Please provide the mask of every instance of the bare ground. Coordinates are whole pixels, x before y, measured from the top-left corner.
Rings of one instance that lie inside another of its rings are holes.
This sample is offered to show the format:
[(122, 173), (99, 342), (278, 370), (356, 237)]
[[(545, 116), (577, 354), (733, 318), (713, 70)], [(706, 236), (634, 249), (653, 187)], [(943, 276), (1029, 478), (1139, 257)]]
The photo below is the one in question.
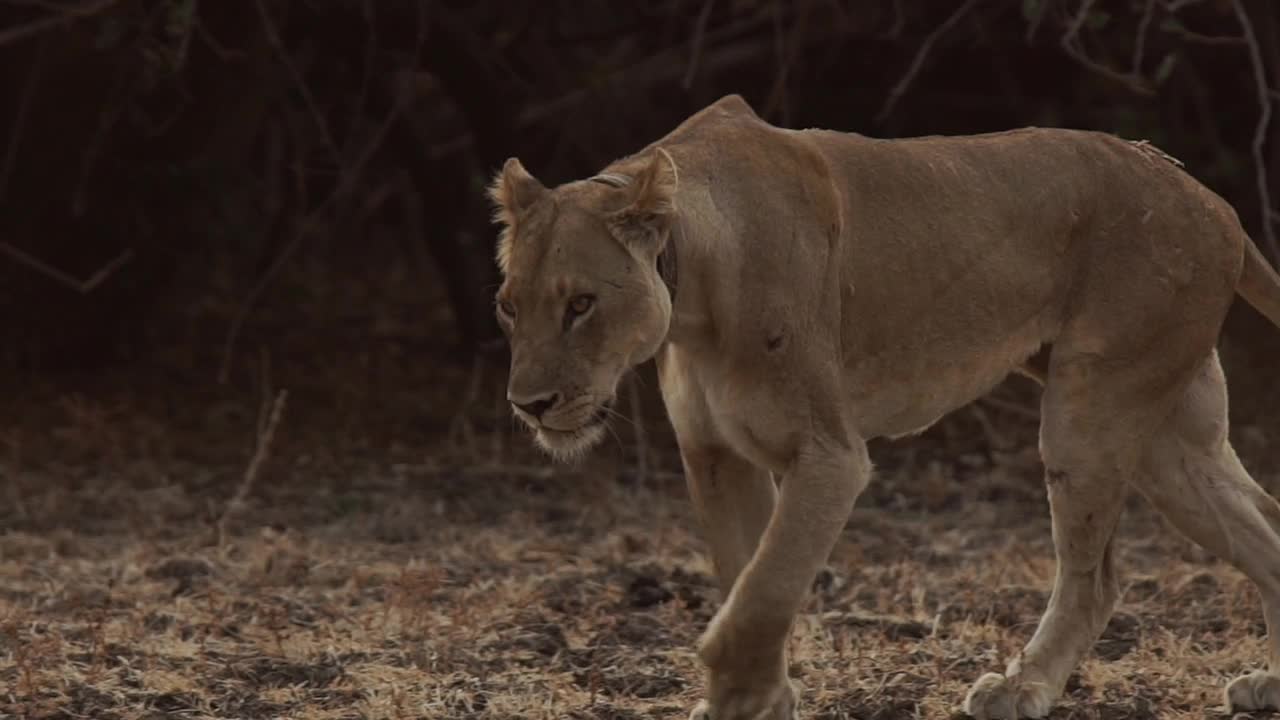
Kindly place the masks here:
[[(720, 601), (687, 504), (670, 436), (648, 382), (640, 422), (650, 437), (642, 454), (631, 423), (618, 424), (616, 441), (576, 468), (551, 468), (511, 426), (499, 398), (505, 368), (452, 362), (431, 348), (414, 307), (373, 324), (343, 314), (369, 298), (302, 295), (255, 329), (231, 385), (212, 383), (211, 355), (185, 348), (97, 378), (12, 382), (0, 439), (0, 718), (682, 718), (699, 697), (700, 677), (691, 646)], [(961, 411), (918, 439), (874, 446), (879, 478), (861, 500), (792, 640), (792, 673), (803, 687), (806, 718), (953, 718), (969, 682), (1002, 665), (1028, 639), (1046, 602), (1054, 567), (1047, 508), (1035, 449), (1034, 390), (1012, 381), (989, 402)], [(1118, 557), (1127, 577), (1123, 603), (1053, 718), (1218, 718), (1221, 686), (1266, 658), (1257, 593), (1238, 573), (1177, 536), (1135, 500), (1122, 525)], [(226, 517), (227, 536), (219, 543), (215, 527), (244, 478), (264, 404), (278, 386), (291, 392), (277, 436), (244, 505)], [(1280, 486), (1277, 421), (1238, 422), (1234, 434), (1246, 460), (1269, 488)], [(385, 287), (408, 294), (417, 287), (412, 278), (391, 279)], [(302, 319), (347, 317), (320, 330)], [(270, 364), (258, 362), (258, 347), (270, 348)]]

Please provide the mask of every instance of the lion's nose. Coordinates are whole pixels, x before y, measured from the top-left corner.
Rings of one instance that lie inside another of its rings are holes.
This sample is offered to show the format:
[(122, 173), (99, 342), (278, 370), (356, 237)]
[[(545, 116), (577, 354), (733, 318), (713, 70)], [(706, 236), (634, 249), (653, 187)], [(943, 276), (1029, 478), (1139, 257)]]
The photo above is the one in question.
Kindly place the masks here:
[(540, 419), (543, 414), (550, 409), (555, 406), (559, 399), (559, 395), (554, 393), (538, 399), (526, 402), (521, 402), (509, 398), (512, 405), (536, 419)]

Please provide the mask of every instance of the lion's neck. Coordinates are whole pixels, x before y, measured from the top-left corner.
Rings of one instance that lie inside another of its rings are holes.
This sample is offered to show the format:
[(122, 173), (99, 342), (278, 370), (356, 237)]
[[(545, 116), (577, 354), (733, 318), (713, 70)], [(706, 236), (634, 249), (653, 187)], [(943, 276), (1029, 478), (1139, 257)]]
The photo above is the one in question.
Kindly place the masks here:
[(690, 350), (696, 349), (714, 335), (714, 324), (706, 298), (706, 288), (702, 285), (708, 274), (699, 271), (706, 254), (699, 242), (701, 238), (695, 226), (696, 218), (682, 212), (677, 218), (672, 231), (658, 260), (658, 271), (669, 292), (671, 303), (671, 317), (666, 342)]

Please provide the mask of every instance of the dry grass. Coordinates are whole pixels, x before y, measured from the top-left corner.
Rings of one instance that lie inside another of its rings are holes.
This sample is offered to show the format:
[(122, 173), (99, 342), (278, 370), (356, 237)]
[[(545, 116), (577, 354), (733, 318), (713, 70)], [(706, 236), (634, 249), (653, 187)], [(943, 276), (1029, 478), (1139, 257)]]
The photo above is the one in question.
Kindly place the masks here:
[[(468, 394), (474, 370), (416, 350), (405, 321), (351, 353), (352, 339), (333, 332), (325, 344), (273, 328), (273, 384), (290, 391), (290, 408), (255, 485), (229, 523), (222, 547), (210, 539), (253, 454), (260, 397), (254, 387), (218, 388), (204, 371), (182, 372), (172, 356), (158, 360), (169, 371), (137, 370), (52, 387), (37, 382), (12, 390), (0, 443), (0, 717), (31, 718), (681, 718), (699, 697), (700, 677), (691, 646), (719, 602), (678, 475), (669, 432), (649, 407), (649, 473), (637, 482), (632, 430), (619, 426), (620, 441), (577, 468), (549, 470), (497, 406), (502, 372), (491, 368)], [(808, 718), (952, 718), (970, 681), (1002, 665), (1028, 639), (1047, 597), (1054, 562), (1032, 423), (1008, 403), (1026, 403), (1025, 388), (1013, 384), (998, 403), (958, 414), (919, 439), (875, 447), (880, 477), (860, 502), (792, 640), (793, 674), (802, 682)], [(1199, 718), (1216, 716), (1221, 685), (1265, 658), (1257, 594), (1237, 573), (1174, 535), (1136, 502), (1123, 523), (1118, 553), (1128, 584), (1120, 610), (1052, 718)], [(1275, 482), (1275, 459), (1258, 454), (1280, 426), (1240, 428), (1265, 478)]]

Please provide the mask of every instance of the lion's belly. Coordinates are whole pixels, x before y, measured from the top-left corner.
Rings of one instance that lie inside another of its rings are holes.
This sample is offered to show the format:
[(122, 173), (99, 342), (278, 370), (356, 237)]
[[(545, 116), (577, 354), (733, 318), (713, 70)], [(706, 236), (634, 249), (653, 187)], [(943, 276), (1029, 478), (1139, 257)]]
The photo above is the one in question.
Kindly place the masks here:
[(849, 402), (856, 425), (864, 438), (902, 436), (922, 432), (946, 414), (982, 396), (993, 388), (1040, 348), (1044, 338), (1037, 327), (1029, 326), (1007, 337), (985, 343), (941, 342), (930, 348), (924, 340), (895, 351), (846, 361), (845, 376)]

